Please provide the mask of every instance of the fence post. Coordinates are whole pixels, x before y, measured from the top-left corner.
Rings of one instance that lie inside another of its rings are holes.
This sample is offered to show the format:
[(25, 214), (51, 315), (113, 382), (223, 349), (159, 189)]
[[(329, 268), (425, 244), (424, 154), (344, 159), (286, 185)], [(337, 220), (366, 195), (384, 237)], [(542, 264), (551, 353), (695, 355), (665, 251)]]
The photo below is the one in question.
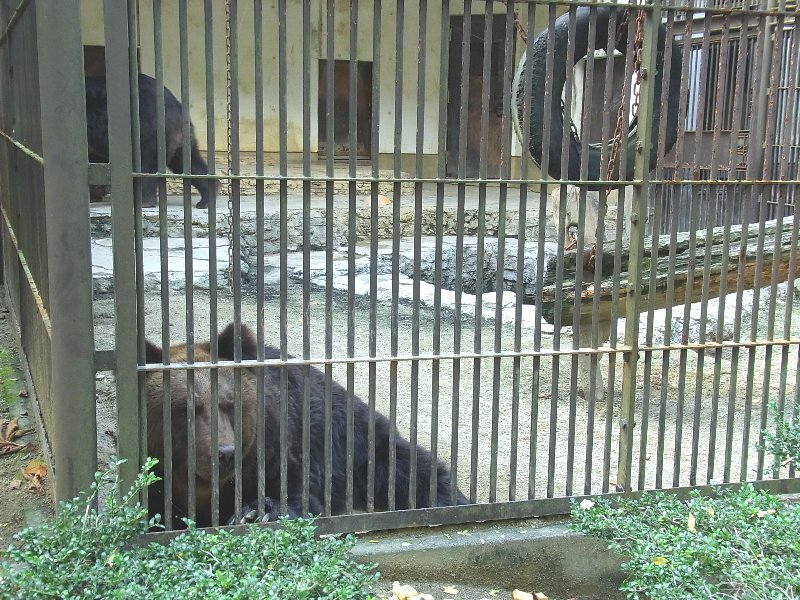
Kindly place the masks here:
[[(630, 492), (632, 483), (632, 455), (634, 440), (639, 327), (640, 323), (640, 298), (643, 268), (645, 223), (649, 185), (649, 165), (653, 140), (652, 121), (653, 105), (659, 98), (653, 98), (653, 79), (656, 73), (656, 60), (658, 41), (658, 32), (661, 22), (661, 0), (646, 0), (644, 5), (645, 15), (642, 45), (642, 75), (640, 82), (640, 101), (637, 117), (637, 145), (634, 163), (634, 176), (630, 232), (629, 269), (626, 302), (625, 345), (629, 348), (623, 355), (623, 375), (620, 417), (620, 433), (617, 481), (618, 489)], [(629, 26), (634, 26), (638, 6), (632, 5)]]
[(96, 436), (94, 345), (93, 337), (91, 251), (88, 200), (87, 135), (79, 0), (49, 0), (35, 3), (39, 76), (47, 254), (49, 291), (48, 308), (52, 326), (51, 349), (52, 446), (54, 458), (54, 490), (57, 501), (71, 498), (90, 484), (96, 469)]
[(133, 131), (131, 104), (131, 88), (137, 80), (135, 25), (131, 17), (131, 1), (104, 0), (104, 20), (106, 72), (109, 124), (109, 153), (112, 208), (112, 235), (115, 300), (115, 363), (118, 431), (117, 436), (118, 456), (127, 460), (120, 468), (120, 482), (122, 490), (126, 490), (133, 484), (147, 450), (139, 433), (141, 426), (137, 364), (137, 311), (135, 215), (133, 177)]

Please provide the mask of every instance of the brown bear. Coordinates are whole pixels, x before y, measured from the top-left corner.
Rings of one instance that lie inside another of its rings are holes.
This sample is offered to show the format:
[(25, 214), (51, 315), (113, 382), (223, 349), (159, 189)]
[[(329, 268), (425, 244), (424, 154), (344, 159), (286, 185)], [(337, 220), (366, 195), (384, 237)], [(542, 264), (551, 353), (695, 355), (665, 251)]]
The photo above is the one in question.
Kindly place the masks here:
[[(324, 512), (325, 453), (324, 440), (325, 418), (325, 374), (317, 368), (290, 364), (288, 371), (288, 516), (295, 517), (304, 514), (302, 503), (302, 430), (304, 386), (308, 377), (310, 395), (309, 513), (317, 515)], [(211, 401), (211, 369), (194, 369), (194, 389), (196, 452), (196, 522), (199, 527), (211, 525), (212, 486)], [(237, 512), (234, 502), (234, 369), (218, 368), (219, 517), (222, 524), (230, 522)], [(172, 453), (172, 490), (173, 512), (176, 518), (187, 516), (188, 494), (187, 410), (188, 386), (186, 370), (172, 370), (170, 374)], [(280, 477), (280, 451), (279, 436), (281, 368), (263, 368), (265, 412), (265, 469), (266, 521), (279, 517)], [(257, 500), (257, 416), (256, 368), (241, 368), (242, 424), (243, 504), (238, 512), (246, 515)], [(331, 380), (332, 515), (346, 512), (346, 488), (347, 389)], [(444, 464), (437, 463), (437, 497), (432, 500), (429, 495), (432, 458), (428, 450), (418, 446), (416, 450), (416, 508), (469, 503), (459, 489), (451, 490), (451, 474)], [(369, 408), (361, 399), (353, 396), (353, 508), (362, 511), (367, 509), (367, 481)], [(164, 389), (163, 372), (150, 371), (146, 377), (148, 453), (163, 462)], [(390, 421), (376, 410), (374, 418), (375, 456), (374, 508), (379, 511), (388, 510)], [(411, 446), (409, 441), (396, 434), (395, 509), (409, 509), (409, 481), (411, 469)], [(218, 355), (221, 360), (234, 360), (234, 326), (230, 323), (218, 337)], [(254, 333), (243, 324), (241, 330), (241, 355), (243, 360), (255, 360), (258, 356)], [(158, 486), (150, 496), (150, 512), (163, 514), (163, 491)], [(210, 361), (210, 343), (195, 343), (194, 361)], [(147, 363), (163, 362), (161, 349), (147, 341)], [(170, 362), (186, 361), (186, 345), (177, 345), (170, 348)], [(265, 359), (280, 359), (279, 349), (266, 346)]]

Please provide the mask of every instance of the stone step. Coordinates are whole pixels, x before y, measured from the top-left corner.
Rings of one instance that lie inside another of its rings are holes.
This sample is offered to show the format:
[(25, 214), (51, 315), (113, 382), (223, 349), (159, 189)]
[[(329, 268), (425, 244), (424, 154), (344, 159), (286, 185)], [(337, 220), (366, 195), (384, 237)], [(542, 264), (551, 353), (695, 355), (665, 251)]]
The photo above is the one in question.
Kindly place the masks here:
[[(107, 237), (92, 239), (93, 290), (98, 294), (114, 292), (114, 285), (112, 239)], [(152, 237), (143, 239), (143, 256), (144, 288), (145, 292), (160, 292), (162, 279), (160, 240)], [(168, 238), (167, 277), (169, 289), (175, 291), (186, 290), (185, 247), (183, 238)], [(210, 284), (209, 238), (197, 238), (192, 240), (192, 263), (191, 284), (193, 288), (207, 290)], [(216, 250), (217, 283), (220, 287), (226, 284), (225, 273), (229, 265), (228, 244), (226, 238), (213, 238)]]

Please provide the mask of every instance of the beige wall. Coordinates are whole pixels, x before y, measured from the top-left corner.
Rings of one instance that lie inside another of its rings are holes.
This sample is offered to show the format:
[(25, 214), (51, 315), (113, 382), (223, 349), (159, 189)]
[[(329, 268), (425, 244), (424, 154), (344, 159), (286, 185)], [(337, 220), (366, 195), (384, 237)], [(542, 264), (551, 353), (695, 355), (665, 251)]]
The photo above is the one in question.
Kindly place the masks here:
[[(396, 40), (396, 8), (393, 2), (384, 2), (381, 23), (380, 68), (373, 67), (373, 77), (380, 76), (379, 123), (379, 151), (386, 154), (394, 151)], [(302, 58), (303, 52), (302, 3), (289, 1), (287, 5), (287, 147), (289, 152), (302, 152)], [(252, 2), (238, 2), (239, 49), (240, 144), (243, 151), (255, 151), (254, 20)], [(205, 21), (202, 0), (189, 0), (188, 47), (190, 110), (200, 146), (206, 148), (207, 131), (205, 65)], [(279, 151), (278, 102), (278, 43), (277, 0), (263, 0), (264, 143), (266, 152)], [(405, 3), (404, 40), (402, 46), (404, 66), (402, 81), (403, 111), (401, 152), (409, 154), (415, 153), (419, 15), (418, 1), (410, 0)], [(438, 153), (439, 92), (441, 6), (435, 2), (428, 2), (425, 96), (424, 153)], [(213, 3), (214, 122), (216, 146), (221, 153), (227, 150), (225, 40), (225, 4), (221, 1)], [(326, 58), (326, 3), (322, 0), (311, 0), (311, 151), (316, 153), (318, 138), (317, 98), (319, 58)], [(180, 49), (177, 1), (164, 1), (162, 19), (163, 60), (165, 83), (179, 98), (181, 94)], [(152, 2), (139, 2), (139, 47), (142, 72), (153, 75), (155, 71)], [(82, 0), (82, 18), (85, 44), (103, 45), (102, 0)], [(373, 6), (372, 2), (359, 2), (358, 60), (372, 60)], [(349, 3), (337, 2), (334, 16), (335, 28), (334, 59), (349, 59)], [(503, 14), (504, 6), (495, 1), (495, 14)], [(475, 3), (473, 10), (477, 15), (483, 8), (483, 3)], [(546, 11), (539, 9), (536, 14), (546, 23)], [(461, 12), (453, 1), (452, 15)], [(519, 155), (519, 146), (514, 139), (515, 155)], [(518, 53), (523, 49), (518, 42)]]

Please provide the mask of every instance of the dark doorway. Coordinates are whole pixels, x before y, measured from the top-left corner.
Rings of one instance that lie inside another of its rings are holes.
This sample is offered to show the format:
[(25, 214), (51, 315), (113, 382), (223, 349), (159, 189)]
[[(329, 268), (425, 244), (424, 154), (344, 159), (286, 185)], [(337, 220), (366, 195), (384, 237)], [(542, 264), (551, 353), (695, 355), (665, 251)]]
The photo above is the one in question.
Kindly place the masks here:
[[(350, 62), (346, 60), (334, 60), (333, 109), (333, 153), (335, 159), (348, 159), (350, 154)], [(358, 61), (356, 67), (357, 82), (356, 87), (356, 99), (357, 125), (355, 134), (356, 154), (358, 159), (369, 159), (371, 146), (372, 80), (372, 62)], [(327, 60), (319, 60), (319, 102), (318, 106), (319, 124), (319, 157), (326, 157), (329, 144), (327, 138), (327, 100), (328, 96), (327, 75)]]
[[(466, 147), (462, 150), (459, 145), (459, 135), (461, 120), (462, 60), (462, 49), (464, 16), (453, 16), (450, 20), (451, 34), (449, 48), (448, 108), (447, 113), (447, 159), (446, 170), (448, 176), (457, 176), (460, 152), (465, 152), (466, 177), (478, 177), (480, 168), (481, 123), (483, 84), (483, 60), (486, 16), (472, 14), (470, 28), (468, 79), (468, 91), (466, 107)], [(488, 143), (486, 156), (487, 176), (491, 178), (499, 178), (502, 139), (503, 75), (505, 56), (505, 15), (492, 15), (491, 70), (488, 78), (489, 90), (489, 100), (485, 110), (489, 111), (488, 127), (485, 133)]]

